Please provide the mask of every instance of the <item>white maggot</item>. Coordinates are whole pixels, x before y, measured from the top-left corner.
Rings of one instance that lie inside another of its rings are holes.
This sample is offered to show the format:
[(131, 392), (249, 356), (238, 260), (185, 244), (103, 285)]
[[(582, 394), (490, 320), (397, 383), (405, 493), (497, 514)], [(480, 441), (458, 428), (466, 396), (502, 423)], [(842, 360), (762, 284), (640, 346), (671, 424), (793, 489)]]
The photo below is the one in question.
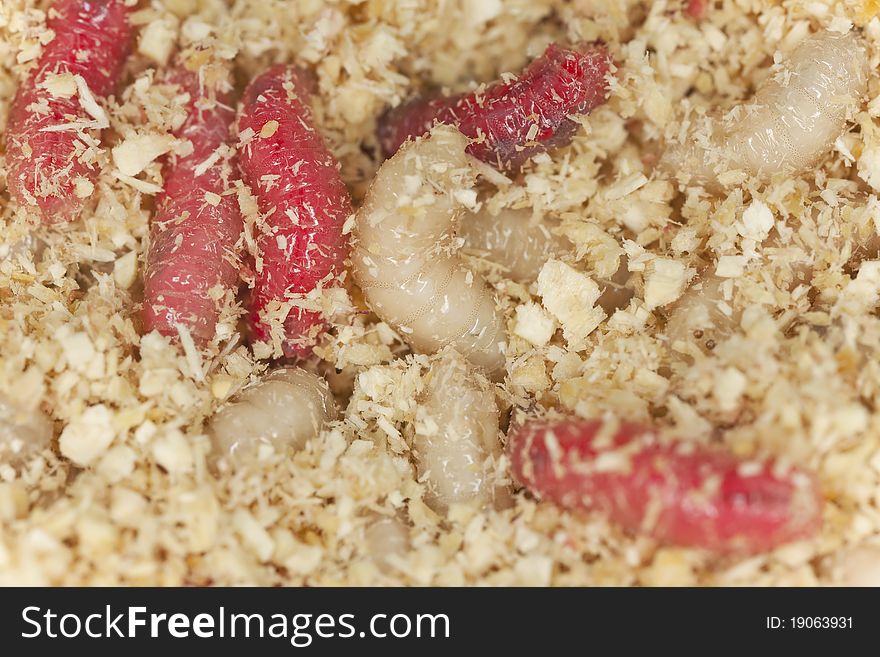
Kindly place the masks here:
[(273, 371), (256, 384), (242, 391), (213, 415), (208, 424), (208, 432), (212, 440), (215, 459), (223, 458), (233, 465), (241, 465), (259, 460), (266, 453), (282, 453), (289, 449), (301, 449), (309, 439), (316, 436), (327, 423), (335, 419), (338, 410), (325, 380), (300, 368), (281, 368)]
[(419, 408), (413, 445), (419, 478), (427, 485), (426, 503), (438, 512), (444, 512), (450, 505), (466, 503), (481, 506), (491, 501), (495, 491), (494, 465), (500, 453), (499, 430), (499, 415), (493, 391), (488, 381), (472, 368), (454, 351), (446, 351), (433, 363)]
[[(503, 275), (517, 283), (529, 284), (536, 280), (544, 264), (551, 259), (559, 259), (573, 252), (574, 246), (571, 241), (555, 233), (554, 229), (560, 225), (560, 221), (552, 217), (545, 217), (539, 222), (534, 222), (532, 209), (504, 209), (496, 215), (481, 211), (466, 217), (462, 224), (461, 235), (464, 240), (464, 250), (499, 266)], [(597, 283), (604, 291), (596, 302), (610, 316), (616, 310), (627, 305), (634, 292), (624, 284), (630, 276), (625, 262), (611, 279), (598, 279)]]
[(409, 528), (398, 518), (373, 514), (364, 529), (364, 543), (366, 547), (367, 554), (381, 572), (387, 575), (393, 574), (396, 570), (394, 563), (397, 558), (403, 557), (410, 549)]
[(418, 352), (433, 353), (450, 344), (475, 364), (496, 376), (503, 370), (504, 321), (491, 290), (482, 279), (467, 267), (460, 254), (455, 236), (461, 213), (461, 203), (456, 197), (471, 190), (476, 175), (464, 151), (469, 141), (455, 129), (447, 126), (437, 126), (429, 136), (406, 145), (380, 168), (356, 216), (354, 251), (352, 255), (352, 272), (370, 307), (379, 317), (400, 331), (411, 347)]
[(504, 275), (514, 281), (521, 283), (529, 283), (535, 280), (544, 264), (551, 259), (573, 251), (572, 243), (551, 231), (559, 222), (549, 218), (541, 222), (534, 223), (532, 209), (505, 209), (496, 215), (483, 211), (470, 215), (462, 223), (461, 235), (464, 239), (464, 249), (500, 266)]
[(53, 426), (51, 420), (38, 408), (26, 410), (4, 395), (0, 394), (0, 463), (8, 464), (17, 469), (21, 466), (30, 458), (48, 447), (51, 442), (53, 434)]
[(717, 180), (719, 174), (734, 168), (764, 180), (777, 173), (795, 173), (813, 166), (831, 147), (844, 130), (848, 119), (857, 109), (866, 91), (868, 68), (867, 52), (855, 33), (843, 34), (825, 31), (807, 38), (798, 45), (781, 67), (758, 88), (752, 100), (729, 114), (707, 141), (691, 135), (686, 145), (668, 150), (662, 165), (673, 174), (679, 172), (709, 181)]

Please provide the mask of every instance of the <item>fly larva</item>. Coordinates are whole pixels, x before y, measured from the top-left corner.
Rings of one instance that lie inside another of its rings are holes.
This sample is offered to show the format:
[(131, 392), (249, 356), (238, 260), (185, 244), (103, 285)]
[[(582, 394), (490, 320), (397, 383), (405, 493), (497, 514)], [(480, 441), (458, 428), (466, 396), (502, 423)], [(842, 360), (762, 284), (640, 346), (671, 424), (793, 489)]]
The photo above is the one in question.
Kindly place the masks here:
[(271, 372), (258, 383), (242, 391), (210, 418), (208, 428), (216, 459), (224, 458), (236, 466), (257, 461), (269, 454), (301, 449), (310, 439), (318, 435), (324, 426), (336, 418), (337, 408), (325, 380), (300, 368), (281, 368)]
[(481, 506), (491, 501), (494, 491), (494, 465), (500, 453), (499, 430), (499, 415), (493, 391), (488, 381), (478, 374), (455, 351), (446, 351), (432, 366), (418, 413), (413, 446), (419, 477), (427, 485), (426, 503), (440, 513), (454, 504), (468, 503)]
[(503, 369), (504, 321), (488, 284), (466, 266), (457, 248), (455, 233), (461, 214), (460, 196), (469, 194), (476, 175), (465, 153), (468, 140), (454, 128), (438, 125), (429, 137), (407, 144), (380, 168), (355, 218), (355, 250), (352, 257), (352, 272), (369, 305), (383, 320), (396, 328), (414, 350), (432, 354), (447, 345), (455, 347), (473, 363), (496, 375)]
[(854, 33), (842, 34), (826, 31), (805, 39), (791, 54), (780, 70), (771, 75), (757, 90), (752, 101), (728, 114), (712, 132), (712, 136), (700, 143), (692, 134), (687, 144), (669, 149), (662, 165), (673, 174), (680, 172), (708, 182), (717, 180), (719, 174), (732, 169), (740, 169), (757, 178), (766, 179), (777, 173), (797, 173), (814, 165), (828, 150), (844, 130), (847, 120), (856, 110), (866, 90), (868, 67), (866, 50)]
[(464, 248), (500, 266), (504, 275), (512, 280), (522, 283), (531, 283), (536, 279), (542, 267), (549, 259), (556, 258), (573, 250), (572, 244), (565, 238), (555, 234), (552, 229), (558, 225), (558, 221), (548, 218), (544, 221), (534, 222), (532, 209), (505, 209), (495, 216), (483, 210), (462, 221), (461, 235), (464, 239)]
[(242, 234), (242, 221), (236, 197), (227, 193), (229, 187), (231, 146), (227, 144), (234, 111), (229, 107), (231, 86), (224, 75), (219, 77), (216, 90), (204, 81), (208, 75), (192, 72), (184, 61), (168, 74), (167, 81), (178, 86), (189, 98), (187, 119), (174, 135), (190, 140), (192, 152), (188, 155), (169, 159), (164, 168), (165, 190), (157, 200), (157, 210), (152, 222), (145, 278), (143, 317), (145, 331), (156, 330), (167, 336), (177, 337), (177, 323), (185, 325), (198, 345), (203, 346), (213, 339), (217, 320), (227, 293), (234, 290), (238, 275), (238, 256), (236, 244)]
[(469, 154), (500, 169), (513, 171), (535, 154), (566, 145), (572, 141), (579, 124), (571, 117), (586, 114), (607, 100), (611, 89), (607, 78), (612, 66), (612, 60), (604, 43), (579, 43), (569, 49), (553, 43), (517, 77), (496, 82), (474, 92), (448, 98), (416, 99), (387, 112), (380, 120), (379, 141), (385, 155), (390, 157), (407, 139), (422, 136), (437, 122), (456, 126), (473, 141), (468, 147)]
[(83, 146), (95, 140), (87, 131), (108, 128), (106, 113), (98, 103), (114, 91), (122, 73), (130, 48), (133, 29), (128, 17), (134, 6), (121, 0), (55, 0), (48, 13), (47, 27), (54, 32), (54, 37), (44, 48), (35, 70), (20, 86), (10, 109), (6, 135), (7, 182), (10, 194), (19, 204), (36, 208), (45, 223), (61, 223), (76, 219), (84, 204), (84, 200), (91, 195), (98, 172), (95, 164), (84, 157)]
[(715, 552), (765, 552), (783, 543), (813, 537), (821, 527), (823, 500), (816, 477), (807, 471), (785, 467), (771, 459), (743, 461), (725, 450), (710, 448), (696, 442), (663, 440), (656, 428), (624, 422), (570, 418), (532, 418), (512, 423), (507, 437), (512, 469), (517, 479), (532, 492), (565, 508), (601, 511), (628, 530), (643, 533), (663, 542), (703, 548)]
[(390, 575), (395, 573), (394, 561), (407, 553), (410, 548), (410, 541), (409, 530), (405, 523), (393, 516), (381, 516), (377, 514), (372, 514), (364, 530), (364, 544), (369, 557), (383, 574)]
[[(557, 218), (545, 217), (539, 222), (534, 222), (532, 209), (503, 209), (499, 214), (493, 215), (485, 211), (478, 212), (466, 218), (462, 223), (461, 235), (464, 240), (464, 249), (499, 266), (503, 275), (518, 283), (529, 284), (536, 280), (544, 264), (551, 259), (558, 259), (574, 252), (574, 245), (566, 238), (556, 234), (555, 229), (561, 224)], [(596, 302), (610, 316), (614, 311), (627, 305), (634, 291), (626, 285), (630, 273), (623, 262), (618, 271), (609, 279), (598, 279), (597, 283), (604, 291)]]
[[(277, 64), (252, 80), (244, 92), (238, 116), (239, 154), (242, 176), (256, 197), (261, 215), (256, 238), (256, 277), (249, 319), (255, 336), (261, 340), (269, 339), (269, 326), (264, 315), (276, 303), (300, 299), (319, 288), (339, 287), (349, 246), (343, 227), (351, 212), (351, 203), (347, 188), (339, 174), (339, 166), (313, 121), (307, 75), (302, 69)], [(286, 355), (308, 357), (325, 323), (321, 313), (295, 305), (284, 318), (284, 350)]]
[(47, 448), (51, 442), (53, 434), (53, 426), (51, 420), (38, 408), (24, 409), (13, 400), (0, 393), (0, 464), (9, 464), (16, 468), (22, 465), (32, 456)]

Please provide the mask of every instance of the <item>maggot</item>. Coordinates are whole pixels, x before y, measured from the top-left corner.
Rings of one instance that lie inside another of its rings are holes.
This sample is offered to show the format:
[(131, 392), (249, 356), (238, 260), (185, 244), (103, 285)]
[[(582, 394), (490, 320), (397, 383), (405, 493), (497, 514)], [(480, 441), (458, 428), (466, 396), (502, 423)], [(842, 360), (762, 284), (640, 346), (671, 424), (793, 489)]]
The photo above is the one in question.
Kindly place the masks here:
[(453, 127), (437, 126), (428, 137), (407, 144), (380, 168), (355, 218), (355, 246), (352, 258), (352, 272), (370, 307), (378, 316), (398, 330), (414, 350), (431, 354), (448, 345), (453, 346), (471, 361), (491, 374), (498, 374), (503, 368), (504, 321), (489, 286), (466, 265), (459, 252), (455, 234), (461, 214), (461, 194), (470, 192), (476, 175), (464, 151), (469, 141)]
[(454, 350), (447, 350), (433, 363), (418, 412), (413, 447), (419, 477), (427, 487), (426, 503), (437, 511), (444, 511), (454, 504), (470, 504), (481, 506), (492, 501), (495, 485), (494, 466), (501, 451), (499, 436), (499, 415), (492, 389), (488, 381), (471, 367)]
[(243, 390), (210, 418), (207, 430), (212, 440), (215, 461), (222, 459), (236, 466), (258, 461), (265, 455), (303, 447), (307, 441), (316, 436), (327, 423), (335, 419), (337, 412), (336, 405), (325, 380), (301, 368), (280, 368), (271, 372), (256, 384)]
[(752, 100), (728, 113), (725, 117), (710, 116), (711, 127), (706, 131), (700, 122), (683, 143), (669, 147), (660, 166), (671, 174), (694, 178), (700, 182), (715, 183), (721, 173), (739, 169), (760, 179), (766, 179), (778, 173), (794, 174), (813, 166), (826, 153), (845, 128), (848, 118), (853, 115), (866, 91), (868, 68), (867, 53), (858, 36), (852, 32), (846, 34), (824, 31), (805, 39), (770, 77), (757, 89)]

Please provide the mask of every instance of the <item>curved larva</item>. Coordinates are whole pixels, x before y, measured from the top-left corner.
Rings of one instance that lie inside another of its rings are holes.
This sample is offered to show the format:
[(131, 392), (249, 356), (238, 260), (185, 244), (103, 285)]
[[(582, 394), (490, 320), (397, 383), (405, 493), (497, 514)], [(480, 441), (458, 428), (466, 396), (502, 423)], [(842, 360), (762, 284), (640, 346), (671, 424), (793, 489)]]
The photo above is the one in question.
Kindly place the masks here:
[(309, 372), (298, 368), (283, 368), (272, 371), (258, 383), (242, 391), (210, 418), (208, 429), (216, 458), (225, 457), (235, 466), (259, 460), (264, 454), (302, 448), (308, 440), (316, 436), (326, 424), (336, 418), (337, 408), (325, 380)]
[(393, 574), (396, 570), (393, 563), (395, 559), (403, 556), (409, 551), (410, 547), (409, 529), (402, 521), (395, 517), (389, 517), (374, 515), (364, 529), (364, 544), (366, 548), (366, 553), (380, 571), (386, 575)]
[(494, 461), (500, 453), (498, 410), (490, 384), (476, 372), (453, 350), (443, 354), (432, 366), (418, 413), (413, 446), (419, 478), (427, 487), (426, 503), (440, 513), (454, 504), (468, 503), (481, 506), (491, 501), (494, 491)]
[(708, 143), (697, 144), (691, 136), (689, 146), (672, 149), (664, 159), (664, 166), (673, 172), (679, 171), (709, 180), (717, 179), (718, 173), (731, 169), (742, 169), (755, 177), (766, 178), (777, 173), (795, 173), (814, 165), (829, 149), (843, 131), (847, 120), (856, 110), (866, 90), (868, 69), (867, 52), (854, 33), (842, 34), (826, 31), (809, 37), (794, 50), (781, 69), (768, 78), (757, 90), (753, 99), (725, 120)]
[(504, 321), (489, 286), (464, 264), (455, 239), (462, 207), (456, 196), (471, 189), (475, 176), (464, 151), (469, 141), (454, 128), (439, 125), (428, 137), (407, 144), (380, 168), (356, 216), (354, 252), (352, 256), (352, 272), (370, 307), (378, 316), (398, 330), (413, 349), (420, 352), (433, 353), (448, 345), (453, 346), (473, 363), (494, 374), (503, 369)]
[(542, 267), (548, 260), (572, 251), (572, 244), (563, 237), (557, 235), (550, 230), (559, 223), (551, 219), (534, 223), (532, 209), (503, 209), (499, 214), (493, 215), (485, 211), (476, 213), (462, 222), (461, 236), (464, 240), (464, 249), (475, 253), (500, 266), (504, 275), (517, 282), (529, 283), (535, 280)]
[(53, 434), (53, 428), (51, 420), (38, 408), (26, 410), (19, 407), (15, 402), (0, 393), (0, 463), (5, 463), (17, 467), (23, 464), (27, 459), (48, 447), (51, 442)]

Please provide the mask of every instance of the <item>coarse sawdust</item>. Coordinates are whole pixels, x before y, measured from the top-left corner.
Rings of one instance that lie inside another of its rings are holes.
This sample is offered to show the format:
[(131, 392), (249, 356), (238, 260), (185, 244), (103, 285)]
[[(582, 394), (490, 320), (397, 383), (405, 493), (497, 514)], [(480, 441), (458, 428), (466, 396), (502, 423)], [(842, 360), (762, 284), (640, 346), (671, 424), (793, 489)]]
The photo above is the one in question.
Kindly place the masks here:
[[(690, 115), (743, 102), (770, 72), (772, 63), (811, 31), (852, 24), (864, 34), (873, 71), (880, 62), (880, 4), (866, 0), (719, 0), (698, 23), (682, 12), (683, 2), (507, 0), (152, 0), (135, 14), (140, 38), (119, 93), (106, 106), (110, 124), (95, 155), (102, 166), (91, 207), (70, 227), (39, 227), (8, 200), (0, 161), (0, 398), (20, 416), (49, 416), (55, 427), (51, 446), (19, 463), (0, 463), (0, 584), (503, 585), (809, 585), (857, 581), (880, 568), (880, 329), (876, 237), (880, 223), (880, 78), (873, 76), (856, 122), (815, 170), (764, 185), (747, 183), (712, 192), (680, 186), (654, 170), (665, 140), (680, 134)], [(681, 437), (724, 444), (739, 455), (774, 454), (817, 471), (826, 500), (820, 536), (755, 556), (714, 556), (629, 535), (599, 515), (565, 512), (519, 492), (504, 510), (457, 507), (442, 517), (428, 507), (409, 452), (429, 357), (412, 355), (399, 336), (366, 310), (355, 288), (310, 368), (327, 376), (344, 413), (301, 451), (218, 477), (210, 473), (205, 418), (270, 365), (271, 349), (253, 351), (238, 339), (239, 305), (229, 304), (209, 353), (184, 352), (157, 334), (140, 335), (141, 273), (153, 197), (161, 187), (161, 154), (174, 147), (167, 136), (181, 116), (159, 76), (177, 44), (201, 43), (232, 64), (241, 86), (272, 62), (298, 62), (316, 73), (315, 117), (358, 204), (378, 165), (375, 120), (385, 109), (430, 86), (457, 92), (520, 69), (550, 41), (606, 40), (619, 70), (611, 101), (585, 118), (572, 146), (538, 157), (513, 179), (489, 175), (478, 188), (485, 212), (520, 207), (561, 218), (573, 249), (531, 286), (510, 281), (496, 268), (473, 258), (491, 282), (509, 318), (507, 377), (496, 388), (499, 406), (567, 409), (586, 417), (607, 413), (656, 423)], [(49, 37), (44, 28), (46, 1), (3, 0), (0, 12), (0, 128), (4, 127), (12, 95)], [(670, 340), (665, 323), (681, 298), (713, 272), (734, 323), (707, 348), (692, 338)], [(582, 283), (610, 277), (625, 256), (635, 295), (628, 305), (600, 321), (583, 300)], [(398, 518), (409, 528), (409, 551), (391, 567), (380, 567), (364, 534), (378, 514)]]

